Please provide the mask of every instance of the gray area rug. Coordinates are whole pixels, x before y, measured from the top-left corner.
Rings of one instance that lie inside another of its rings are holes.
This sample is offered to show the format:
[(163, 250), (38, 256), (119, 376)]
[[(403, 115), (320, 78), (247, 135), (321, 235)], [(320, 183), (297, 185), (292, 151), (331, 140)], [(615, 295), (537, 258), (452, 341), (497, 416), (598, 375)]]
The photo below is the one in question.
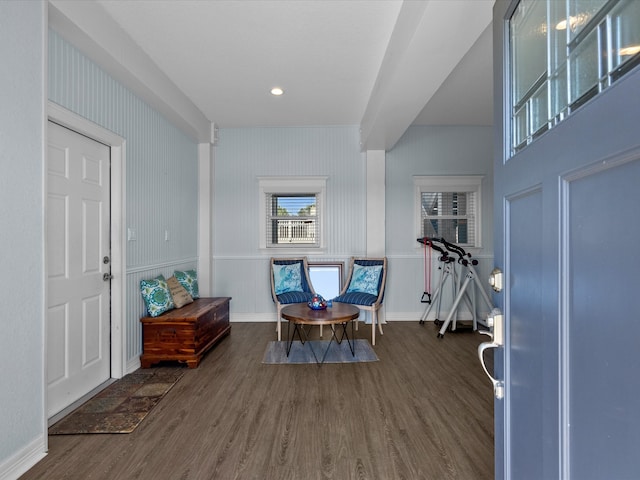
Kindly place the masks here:
[[(267, 364), (314, 364), (321, 361), (329, 343), (328, 341), (323, 341), (313, 340), (303, 344), (299, 341), (293, 342), (289, 356), (287, 358), (286, 349), (287, 342), (283, 341), (273, 341), (269, 342), (263, 358), (262, 363)], [(324, 363), (348, 363), (369, 362), (378, 361), (379, 359), (368, 341), (363, 339), (356, 339), (354, 347), (355, 355), (353, 355), (349, 346), (345, 339), (340, 345), (333, 341), (330, 345)]]

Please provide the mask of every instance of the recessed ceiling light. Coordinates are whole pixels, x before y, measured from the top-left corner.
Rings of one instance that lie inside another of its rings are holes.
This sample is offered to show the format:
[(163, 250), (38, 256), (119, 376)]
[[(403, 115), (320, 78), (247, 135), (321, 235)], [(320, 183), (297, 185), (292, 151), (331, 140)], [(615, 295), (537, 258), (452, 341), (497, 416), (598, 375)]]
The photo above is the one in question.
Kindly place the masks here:
[(271, 89), (271, 94), (275, 96), (279, 96), (283, 95), (284, 91), (282, 88), (278, 87), (275, 87)]

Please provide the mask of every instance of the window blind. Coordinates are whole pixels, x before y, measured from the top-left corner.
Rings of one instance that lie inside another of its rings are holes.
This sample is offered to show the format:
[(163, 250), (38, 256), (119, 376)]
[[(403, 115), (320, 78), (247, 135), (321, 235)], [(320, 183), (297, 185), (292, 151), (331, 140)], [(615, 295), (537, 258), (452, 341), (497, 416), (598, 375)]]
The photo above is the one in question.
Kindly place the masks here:
[(421, 199), (422, 236), (434, 238), (443, 238), (447, 241), (464, 245), (474, 245), (476, 238), (475, 226), (476, 192), (421, 192)]
[(275, 247), (298, 246), (302, 245), (309, 246), (318, 246), (320, 237), (318, 204), (316, 194), (286, 194), (266, 193), (266, 244), (268, 246)]

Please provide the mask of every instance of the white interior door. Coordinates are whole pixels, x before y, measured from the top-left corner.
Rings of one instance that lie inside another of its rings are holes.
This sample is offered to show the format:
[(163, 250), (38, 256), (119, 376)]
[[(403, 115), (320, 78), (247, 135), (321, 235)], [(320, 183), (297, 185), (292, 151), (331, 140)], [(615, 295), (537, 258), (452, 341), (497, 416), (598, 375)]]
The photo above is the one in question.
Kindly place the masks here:
[(110, 378), (110, 216), (109, 212), (110, 198), (110, 148), (104, 145), (49, 121), (47, 165), (47, 262), (48, 284), (47, 335), (47, 373), (48, 417), (53, 416)]

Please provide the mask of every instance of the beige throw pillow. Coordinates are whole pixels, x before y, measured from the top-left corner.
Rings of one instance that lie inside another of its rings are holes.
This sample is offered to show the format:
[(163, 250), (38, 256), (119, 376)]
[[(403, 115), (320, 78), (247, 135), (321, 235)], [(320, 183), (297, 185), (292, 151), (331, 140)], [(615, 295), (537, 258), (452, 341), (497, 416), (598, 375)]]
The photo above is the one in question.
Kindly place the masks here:
[(182, 285), (178, 281), (175, 276), (172, 276), (166, 280), (168, 286), (176, 308), (180, 308), (185, 305), (193, 302), (193, 298)]

